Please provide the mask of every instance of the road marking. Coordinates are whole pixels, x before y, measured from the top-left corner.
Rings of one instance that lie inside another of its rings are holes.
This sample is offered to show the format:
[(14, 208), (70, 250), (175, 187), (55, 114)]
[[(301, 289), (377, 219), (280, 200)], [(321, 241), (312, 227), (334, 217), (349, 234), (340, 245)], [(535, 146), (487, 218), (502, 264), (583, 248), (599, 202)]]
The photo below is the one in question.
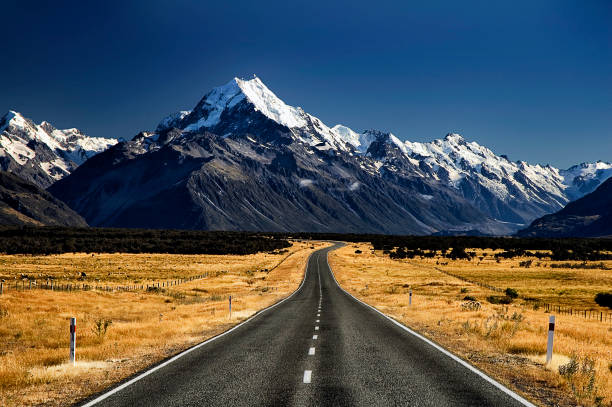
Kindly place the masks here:
[(536, 407), (535, 405), (511, 390), (507, 388), (492, 378), (488, 376), (473, 366), (444, 348), (428, 339), (392, 318), (386, 315), (374, 307), (362, 301), (355, 297), (338, 284), (333, 271), (329, 265), (328, 257), (326, 256), (327, 265), (337, 286), (349, 296), (358, 302), (376, 312), (385, 318), (410, 334), (423, 341), (434, 348), (457, 362), (466, 368), (479, 376), (506, 394), (525, 406), (532, 407)]
[(308, 354), (309, 355), (315, 355), (315, 347), (310, 347)]
[(315, 330), (319, 330), (319, 326), (315, 326)]
[(311, 339), (315, 340), (318, 339), (318, 335), (313, 335), (313, 338)]
[(319, 314), (318, 312), (317, 317), (320, 317), (320, 313)]
[[(314, 252), (309, 255), (306, 265), (303, 279), (300, 285), (292, 294), (276, 303), (260, 311), (241, 323), (222, 333), (196, 345), (184, 351), (162, 363), (144, 372), (130, 380), (110, 390), (105, 393), (81, 406), (82, 407), (89, 407), (95, 405), (136, 382), (164, 367), (199, 348), (228, 334), (246, 324), (266, 312), (274, 308), (288, 300), (301, 290), (305, 283), (308, 273), (308, 266)], [(304, 377), (306, 380), (306, 372)]]
[(303, 382), (306, 383), (311, 383), (312, 370), (305, 370), (304, 373)]
[(317, 323), (321, 322), (319, 321), (321, 320), (316, 320)]

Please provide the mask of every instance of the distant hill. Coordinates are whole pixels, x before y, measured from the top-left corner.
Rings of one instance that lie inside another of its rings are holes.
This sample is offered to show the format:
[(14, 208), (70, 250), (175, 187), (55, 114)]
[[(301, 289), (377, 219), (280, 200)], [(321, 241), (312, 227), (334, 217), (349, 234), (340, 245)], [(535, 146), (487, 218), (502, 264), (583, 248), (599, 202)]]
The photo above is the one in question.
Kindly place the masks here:
[(569, 204), (559, 212), (536, 219), (529, 227), (518, 232), (518, 236), (535, 237), (597, 237), (612, 236), (612, 179), (608, 179), (593, 192)]
[(46, 225), (69, 226), (88, 226), (84, 219), (65, 204), (41, 188), (10, 173), (0, 170), (0, 225)]

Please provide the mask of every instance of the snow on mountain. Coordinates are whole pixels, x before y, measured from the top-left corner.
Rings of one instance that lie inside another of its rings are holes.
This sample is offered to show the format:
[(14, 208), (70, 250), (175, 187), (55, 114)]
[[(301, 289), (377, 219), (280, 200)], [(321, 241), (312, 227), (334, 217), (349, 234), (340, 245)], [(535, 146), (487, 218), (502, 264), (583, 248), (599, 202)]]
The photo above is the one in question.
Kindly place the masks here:
[(64, 177), (89, 158), (98, 153), (117, 143), (117, 139), (109, 138), (98, 138), (86, 136), (77, 129), (73, 128), (62, 130), (57, 129), (48, 122), (44, 121), (38, 125), (14, 111), (9, 111), (0, 120), (0, 169), (12, 172), (31, 182), (43, 187), (47, 187), (55, 181)]

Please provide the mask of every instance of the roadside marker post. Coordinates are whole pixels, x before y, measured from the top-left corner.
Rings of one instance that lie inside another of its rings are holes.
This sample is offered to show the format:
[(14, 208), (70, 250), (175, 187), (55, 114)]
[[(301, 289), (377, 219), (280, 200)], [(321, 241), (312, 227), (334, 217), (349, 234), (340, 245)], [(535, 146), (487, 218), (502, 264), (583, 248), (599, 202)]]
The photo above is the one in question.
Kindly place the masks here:
[(231, 320), (232, 308), (232, 297), (230, 294), (229, 299), (229, 317)]
[(2, 282), (4, 281), (0, 282), (0, 295), (3, 295), (3, 288), (4, 282)]
[(547, 347), (546, 364), (547, 364), (551, 361), (553, 352), (554, 333), (555, 327), (555, 316), (551, 315), (549, 318), (548, 340)]
[(70, 321), (70, 362), (74, 367), (75, 365), (75, 361), (76, 339), (76, 318), (72, 317)]
[(409, 305), (413, 304), (412, 303), (412, 290), (410, 290), (409, 293)]

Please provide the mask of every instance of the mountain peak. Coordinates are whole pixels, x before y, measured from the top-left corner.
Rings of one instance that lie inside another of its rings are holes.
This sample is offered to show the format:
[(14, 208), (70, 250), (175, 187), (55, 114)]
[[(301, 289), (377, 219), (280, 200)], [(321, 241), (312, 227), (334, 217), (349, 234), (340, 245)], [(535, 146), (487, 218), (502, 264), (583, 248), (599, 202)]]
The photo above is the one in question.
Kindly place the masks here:
[(158, 126), (158, 131), (166, 129), (171, 125), (175, 125), (182, 121), (184, 131), (197, 131), (204, 128), (211, 128), (220, 123), (222, 113), (243, 102), (249, 103), (258, 111), (270, 119), (289, 128), (306, 126), (305, 115), (301, 108), (292, 107), (286, 104), (271, 91), (255, 74), (252, 79), (243, 79), (236, 77), (225, 84), (215, 88), (206, 94), (194, 109), (186, 115), (179, 113), (180, 119), (176, 119), (177, 115), (170, 116), (162, 120)]
[(464, 138), (459, 134), (457, 133), (449, 133), (445, 136), (444, 140), (447, 141), (459, 144), (465, 142)]
[(23, 127), (26, 123), (26, 119), (18, 112), (10, 110), (0, 119), (0, 131), (3, 131), (10, 123), (19, 127)]

